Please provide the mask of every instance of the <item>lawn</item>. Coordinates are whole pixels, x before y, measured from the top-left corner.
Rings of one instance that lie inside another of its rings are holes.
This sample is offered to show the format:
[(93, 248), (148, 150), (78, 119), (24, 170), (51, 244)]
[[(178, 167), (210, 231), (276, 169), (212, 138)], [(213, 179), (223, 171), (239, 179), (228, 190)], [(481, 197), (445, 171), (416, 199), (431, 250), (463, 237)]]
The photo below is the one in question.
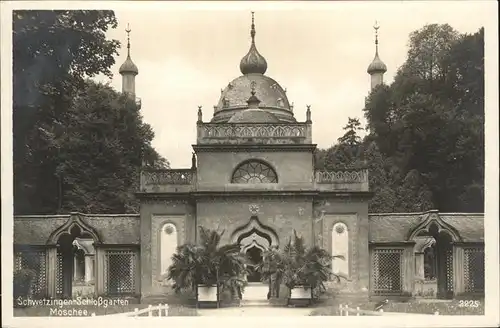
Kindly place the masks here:
[[(148, 304), (129, 304), (122, 306), (110, 306), (106, 307), (88, 306), (73, 306), (60, 308), (74, 312), (73, 309), (78, 310), (82, 310), (80, 316), (89, 316), (94, 312), (96, 316), (128, 312), (133, 312), (136, 307), (140, 310), (148, 307)], [(34, 307), (18, 308), (14, 308), (14, 317), (55, 316), (51, 313), (51, 309), (59, 308), (52, 306), (32, 306)], [(169, 306), (168, 316), (196, 316), (197, 314), (196, 308), (193, 308), (175, 304)], [(153, 316), (157, 316), (157, 311), (154, 312)], [(144, 314), (140, 316), (148, 316)], [(74, 315), (78, 317), (78, 314)]]
[[(481, 299), (478, 307), (462, 307), (460, 301), (457, 300), (453, 300), (449, 302), (442, 302), (438, 301), (434, 302), (427, 300), (423, 302), (422, 301), (414, 300), (407, 302), (390, 302), (383, 308), (384, 312), (420, 313), (421, 314), (433, 314), (437, 311), (441, 315), (484, 315), (484, 299)], [(339, 316), (339, 304), (347, 305), (351, 308), (355, 308), (358, 307), (363, 310), (374, 310), (376, 302), (371, 302), (351, 300), (352, 301), (335, 302), (334, 300), (327, 305), (321, 305), (311, 312), (311, 316)]]

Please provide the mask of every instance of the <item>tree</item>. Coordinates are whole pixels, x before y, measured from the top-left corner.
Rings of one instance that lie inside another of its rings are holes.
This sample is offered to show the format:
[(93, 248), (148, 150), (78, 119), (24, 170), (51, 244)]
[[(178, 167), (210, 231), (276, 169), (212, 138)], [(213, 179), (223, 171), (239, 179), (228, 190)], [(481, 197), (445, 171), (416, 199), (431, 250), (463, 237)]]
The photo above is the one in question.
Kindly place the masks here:
[(327, 151), (324, 161), (324, 165), (326, 170), (347, 169), (363, 166), (364, 163), (362, 157), (362, 140), (357, 131), (363, 130), (358, 118), (349, 118), (345, 127), (343, 128), (346, 132), (338, 139), (338, 143), (329, 149)]
[(134, 100), (113, 90), (111, 87), (88, 80), (83, 88), (77, 90), (73, 97), (73, 101), (63, 119), (64, 125), (47, 127), (46, 133), (51, 135), (49, 148), (55, 156), (50, 159), (61, 184), (60, 212), (76, 211), (95, 213), (124, 213), (133, 212), (138, 209), (134, 194), (138, 190), (139, 176), (143, 160), (165, 166), (169, 163), (159, 156), (151, 145), (154, 134), (150, 126), (143, 122)]
[[(106, 35), (107, 30), (118, 25), (113, 11), (93, 10), (51, 11), (32, 10), (13, 12), (13, 106), (14, 214), (40, 214), (79, 210), (84, 211), (101, 210), (105, 212), (130, 211), (134, 207), (130, 198), (131, 186), (139, 181), (138, 174), (142, 155), (151, 161), (157, 160), (160, 166), (167, 164), (151, 147), (152, 132), (149, 126), (143, 124), (137, 109), (109, 88), (93, 84), (85, 79), (101, 73), (111, 77), (110, 67), (114, 64), (119, 44), (117, 40), (107, 40)], [(108, 151), (103, 160), (103, 152), (98, 154), (98, 149)], [(131, 165), (125, 172), (124, 165)], [(105, 139), (99, 139), (99, 135), (105, 135)], [(105, 127), (107, 131), (96, 131)]]
[[(398, 72), (392, 85), (377, 87), (369, 96), (364, 110), (370, 132), (367, 139), (375, 142), (382, 156), (400, 172), (388, 181), (372, 184), (377, 202), (381, 202), (380, 193), (389, 198), (387, 202), (394, 205), (396, 211), (407, 211), (434, 207), (444, 211), (482, 211), (484, 199), (484, 53), (484, 34), (483, 29), (472, 35), (460, 35), (449, 26), (433, 24), (411, 34), (407, 61)], [(396, 191), (396, 203), (387, 187)]]

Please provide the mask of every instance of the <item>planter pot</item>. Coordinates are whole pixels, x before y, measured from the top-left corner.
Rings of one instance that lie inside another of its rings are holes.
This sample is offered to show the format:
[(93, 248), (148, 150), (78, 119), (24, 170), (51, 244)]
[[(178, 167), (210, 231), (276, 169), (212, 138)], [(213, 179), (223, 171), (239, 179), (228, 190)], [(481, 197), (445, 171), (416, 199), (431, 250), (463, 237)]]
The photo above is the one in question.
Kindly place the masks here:
[(247, 285), (242, 293), (242, 300), (251, 302), (266, 301), (267, 303), (269, 291), (269, 286), (268, 284), (260, 283), (254, 283), (252, 282)]
[(199, 285), (197, 289), (198, 289), (198, 299), (197, 297), (198, 302), (217, 302), (218, 300), (218, 290), (217, 286), (209, 286)]
[(289, 299), (292, 300), (308, 300), (312, 299), (312, 289), (309, 287), (298, 286), (290, 290), (290, 295)]

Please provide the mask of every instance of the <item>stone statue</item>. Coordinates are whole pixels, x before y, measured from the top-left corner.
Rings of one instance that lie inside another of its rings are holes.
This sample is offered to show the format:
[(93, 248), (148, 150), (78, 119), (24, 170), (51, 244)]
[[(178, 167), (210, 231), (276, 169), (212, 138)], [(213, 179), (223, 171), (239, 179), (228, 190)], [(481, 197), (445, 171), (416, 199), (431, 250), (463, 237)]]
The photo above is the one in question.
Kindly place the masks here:
[(192, 154), (192, 165), (191, 169), (196, 169), (196, 156), (194, 152)]

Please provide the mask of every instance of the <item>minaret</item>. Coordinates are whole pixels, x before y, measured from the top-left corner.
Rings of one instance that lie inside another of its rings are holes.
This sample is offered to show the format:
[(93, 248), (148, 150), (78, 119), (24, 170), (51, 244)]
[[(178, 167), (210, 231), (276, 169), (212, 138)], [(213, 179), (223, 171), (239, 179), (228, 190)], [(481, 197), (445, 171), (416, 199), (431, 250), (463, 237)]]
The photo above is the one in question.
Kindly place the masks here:
[(387, 69), (386, 65), (383, 63), (379, 57), (378, 50), (378, 30), (380, 27), (375, 21), (374, 31), (375, 29), (375, 56), (371, 64), (368, 66), (367, 73), (371, 75), (371, 88), (372, 90), (377, 86), (383, 83), (383, 76)]
[(119, 72), (122, 76), (122, 92), (127, 94), (135, 100), (135, 76), (138, 75), (138, 69), (136, 65), (132, 61), (130, 55), (130, 34), (131, 30), (128, 24), (126, 30), (127, 36), (127, 57), (124, 63), (120, 66)]

